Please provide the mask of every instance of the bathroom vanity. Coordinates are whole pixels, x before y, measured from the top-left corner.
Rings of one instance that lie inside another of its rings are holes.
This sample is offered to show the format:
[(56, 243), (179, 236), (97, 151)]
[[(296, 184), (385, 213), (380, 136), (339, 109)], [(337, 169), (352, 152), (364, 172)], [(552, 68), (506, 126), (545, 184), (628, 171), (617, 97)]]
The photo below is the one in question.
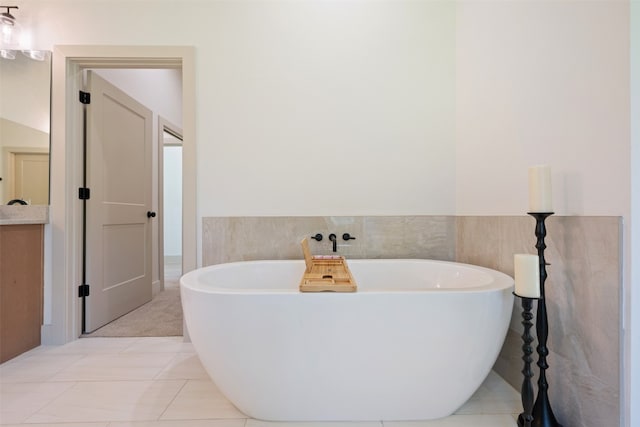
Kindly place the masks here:
[(4, 362), (40, 345), (43, 310), (43, 257), (44, 225), (48, 220), (48, 206), (0, 206), (0, 363)]

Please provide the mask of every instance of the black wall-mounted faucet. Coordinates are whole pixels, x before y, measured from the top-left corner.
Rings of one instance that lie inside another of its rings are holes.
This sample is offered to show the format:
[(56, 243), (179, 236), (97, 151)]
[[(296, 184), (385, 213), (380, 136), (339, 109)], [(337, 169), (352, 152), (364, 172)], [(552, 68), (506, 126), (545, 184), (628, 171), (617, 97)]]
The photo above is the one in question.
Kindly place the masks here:
[(337, 252), (337, 236), (333, 233), (332, 232), (329, 236), (329, 240), (332, 241), (333, 245), (333, 252)]

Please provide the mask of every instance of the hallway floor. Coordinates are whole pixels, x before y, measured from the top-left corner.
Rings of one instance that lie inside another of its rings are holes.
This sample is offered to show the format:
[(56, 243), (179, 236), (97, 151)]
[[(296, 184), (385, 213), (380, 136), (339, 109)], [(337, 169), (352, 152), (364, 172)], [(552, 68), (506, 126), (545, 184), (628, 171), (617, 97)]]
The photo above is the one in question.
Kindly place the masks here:
[(327, 427), (514, 427), (516, 415), (521, 409), (519, 393), (492, 371), (476, 394), (453, 416), (435, 421), (393, 422), (288, 423), (265, 422), (248, 418), (231, 404), (220, 392), (208, 377), (190, 343), (184, 343), (182, 337), (142, 337), (138, 338), (83, 338), (62, 346), (40, 347), (0, 365), (0, 422), (3, 426), (30, 425), (61, 427)]

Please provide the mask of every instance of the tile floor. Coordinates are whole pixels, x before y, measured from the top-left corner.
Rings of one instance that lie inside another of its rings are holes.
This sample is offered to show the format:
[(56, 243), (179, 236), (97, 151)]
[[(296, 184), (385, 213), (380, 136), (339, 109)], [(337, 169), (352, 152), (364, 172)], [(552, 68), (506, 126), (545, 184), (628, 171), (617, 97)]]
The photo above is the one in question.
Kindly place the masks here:
[(454, 415), (445, 419), (430, 421), (391, 422), (291, 423), (276, 423), (249, 419), (229, 402), (209, 379), (190, 343), (184, 343), (182, 337), (153, 338), (83, 338), (62, 346), (40, 347), (0, 365), (0, 423), (4, 426), (30, 425), (60, 427), (403, 427), (514, 427), (516, 414), (521, 411), (519, 394), (493, 371), (476, 394)]

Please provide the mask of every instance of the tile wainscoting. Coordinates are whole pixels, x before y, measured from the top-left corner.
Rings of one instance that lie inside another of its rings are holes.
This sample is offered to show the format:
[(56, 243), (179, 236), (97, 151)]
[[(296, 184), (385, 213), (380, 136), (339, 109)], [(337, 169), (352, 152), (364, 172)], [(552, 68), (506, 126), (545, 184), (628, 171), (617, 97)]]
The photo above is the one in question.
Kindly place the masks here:
[[(547, 229), (545, 259), (549, 264), (545, 286), (549, 331), (548, 346), (549, 350), (547, 375), (551, 405), (558, 421), (565, 426), (598, 427), (620, 425), (620, 384), (621, 264), (622, 256), (621, 217), (552, 217), (546, 220)], [(460, 262), (481, 265), (501, 271), (513, 276), (513, 253), (536, 253), (535, 220), (530, 216), (516, 217), (457, 217), (456, 259)], [(522, 333), (520, 301), (516, 301), (510, 331), (494, 369), (518, 390), (522, 381), (522, 341), (520, 337)], [(534, 382), (538, 379), (537, 355), (534, 351)]]
[[(455, 256), (455, 218), (448, 216), (389, 216), (385, 217), (203, 217), (203, 265), (209, 265), (228, 262), (269, 259), (303, 259), (300, 243), (304, 237), (308, 237), (311, 251), (314, 255), (332, 254), (332, 245), (328, 237), (330, 233), (336, 233), (338, 240), (338, 254), (351, 258), (425, 258), (443, 260), (453, 260)], [(323, 234), (323, 240), (318, 242), (309, 238), (317, 233)], [(357, 239), (348, 241), (342, 239), (343, 233), (348, 233)]]
[[(548, 218), (545, 259), (550, 263), (546, 285), (547, 305), (550, 330), (548, 344), (550, 351), (547, 375), (551, 403), (558, 421), (566, 426), (598, 427), (620, 425), (620, 361), (621, 217), (559, 217)], [(338, 237), (338, 254), (351, 258), (419, 258), (458, 261), (488, 267), (513, 275), (513, 253), (536, 253), (534, 232), (535, 220), (528, 216), (492, 216), (488, 217), (444, 216), (372, 216), (365, 217), (203, 217), (203, 265), (209, 265), (228, 262), (265, 259), (302, 259), (300, 241), (317, 233), (324, 234), (321, 242), (310, 240), (311, 251), (315, 254), (330, 254), (332, 250), (328, 235), (334, 232)], [(519, 391), (522, 379), (521, 340), (521, 305), (516, 300), (509, 333), (494, 369)], [(342, 240), (342, 233), (349, 233), (357, 239), (346, 242)], [(537, 381), (538, 370), (534, 363), (536, 374), (532, 381)]]

